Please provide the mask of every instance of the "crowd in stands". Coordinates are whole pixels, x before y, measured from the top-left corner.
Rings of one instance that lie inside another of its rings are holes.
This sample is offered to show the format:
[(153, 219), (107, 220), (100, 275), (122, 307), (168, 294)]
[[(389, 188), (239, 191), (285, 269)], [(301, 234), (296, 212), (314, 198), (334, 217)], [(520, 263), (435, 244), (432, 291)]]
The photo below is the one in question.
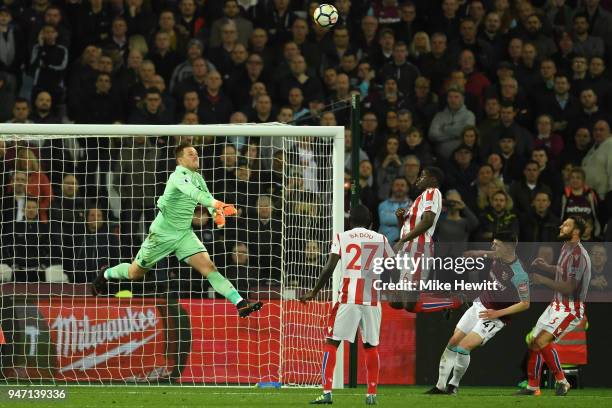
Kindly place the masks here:
[[(316, 0), (2, 0), (0, 8), (0, 121), (16, 123), (173, 124), (263, 123), (276, 121), (298, 125), (347, 125), (345, 179), (350, 182), (353, 138), (350, 129), (350, 97), (359, 92), (362, 104), (359, 170), (360, 199), (375, 215), (375, 226), (392, 241), (400, 237), (394, 210), (409, 205), (419, 193), (415, 186), (421, 168), (434, 164), (444, 170), (445, 208), (438, 225), (437, 237), (440, 242), (490, 241), (497, 231), (511, 229), (525, 242), (555, 241), (560, 218), (580, 214), (589, 224), (583, 241), (612, 241), (612, 70), (612, 0), (336, 0), (340, 19), (333, 29), (320, 28), (311, 20)], [(150, 222), (155, 214), (155, 200), (174, 165), (173, 148), (180, 139), (140, 137), (119, 142), (105, 138), (54, 139), (41, 142), (0, 143), (3, 256), (28, 272), (31, 257), (44, 267), (56, 262), (57, 251), (45, 249), (61, 243), (63, 266), (72, 282), (87, 282), (110, 258), (131, 258), (141, 242), (134, 233), (140, 221)], [(320, 169), (330, 164), (317, 162), (324, 144), (305, 137), (283, 152), (254, 138), (198, 139), (197, 143), (210, 189), (245, 212), (238, 217), (232, 248), (222, 248), (230, 276), (246, 276), (251, 268), (280, 269), (281, 213), (275, 198), (282, 187), (299, 196), (319, 193)], [(194, 222), (205, 245), (219, 245), (229, 232), (210, 230), (211, 220), (206, 211), (197, 210)], [(306, 242), (300, 262), (316, 270), (329, 243), (316, 239)], [(306, 221), (298, 228), (316, 228), (317, 206), (295, 205)], [(108, 212), (109, 185), (118, 191), (122, 208), (118, 216)], [(28, 235), (61, 237), (47, 242), (17, 242)], [(302, 171), (282, 175), (283, 161), (295, 162)], [(605, 289), (612, 275), (594, 277), (592, 286)], [(591, 249), (600, 258), (607, 262), (606, 246)], [(274, 282), (281, 278), (275, 271), (265, 275)], [(348, 206), (351, 182), (345, 187)], [(98, 176), (113, 173), (111, 180)]]

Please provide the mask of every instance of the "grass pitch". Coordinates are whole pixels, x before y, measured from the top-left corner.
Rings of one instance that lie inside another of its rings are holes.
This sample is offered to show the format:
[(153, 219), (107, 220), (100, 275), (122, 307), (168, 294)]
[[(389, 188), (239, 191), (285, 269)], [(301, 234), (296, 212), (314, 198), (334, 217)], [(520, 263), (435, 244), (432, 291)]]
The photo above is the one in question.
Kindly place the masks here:
[[(67, 398), (63, 400), (17, 400), (8, 398), (8, 390), (13, 389), (32, 389), (48, 387), (1, 386), (0, 406), (8, 408), (13, 407), (41, 407), (116, 408), (223, 407), (241, 408), (304, 407), (320, 393), (319, 389), (298, 389), (264, 390), (249, 388), (228, 388), (133, 386), (66, 386)], [(460, 395), (456, 397), (441, 395), (430, 396), (422, 394), (429, 388), (418, 386), (405, 387), (395, 386), (381, 386), (378, 391), (378, 407), (426, 407), (479, 408), (532, 407), (577, 408), (612, 407), (612, 388), (572, 390), (567, 397), (555, 397), (553, 390), (545, 389), (541, 397), (512, 397), (517, 388), (471, 387), (459, 388)], [(365, 387), (353, 389), (334, 390), (334, 406), (351, 408), (365, 406)]]

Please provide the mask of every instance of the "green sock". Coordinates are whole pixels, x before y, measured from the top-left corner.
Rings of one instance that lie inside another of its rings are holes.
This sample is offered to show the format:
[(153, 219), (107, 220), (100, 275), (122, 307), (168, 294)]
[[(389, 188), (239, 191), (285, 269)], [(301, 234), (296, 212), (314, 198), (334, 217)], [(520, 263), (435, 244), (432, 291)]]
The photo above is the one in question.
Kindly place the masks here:
[(122, 263), (107, 269), (104, 273), (104, 277), (107, 279), (115, 279), (120, 280), (129, 279), (128, 275), (128, 271), (130, 264), (128, 263)]
[(208, 274), (207, 279), (211, 284), (215, 291), (223, 296), (232, 303), (236, 305), (243, 299), (230, 282), (221, 274), (217, 270)]

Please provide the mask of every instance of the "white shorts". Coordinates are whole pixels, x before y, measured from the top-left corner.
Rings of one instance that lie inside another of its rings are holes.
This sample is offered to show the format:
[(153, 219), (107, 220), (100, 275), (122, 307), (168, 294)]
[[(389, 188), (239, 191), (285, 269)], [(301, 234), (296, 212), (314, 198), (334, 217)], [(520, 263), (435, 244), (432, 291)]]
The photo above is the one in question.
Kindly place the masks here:
[(505, 323), (499, 319), (485, 320), (479, 318), (479, 313), (487, 309), (481, 303), (475, 301), (472, 305), (463, 315), (457, 325), (456, 328), (466, 334), (473, 332), (480, 336), (482, 339), (482, 345), (483, 345), (505, 326)]
[(557, 341), (567, 333), (571, 332), (581, 321), (573, 313), (562, 311), (557, 311), (553, 305), (549, 305), (545, 310), (537, 321), (535, 329), (532, 333), (535, 338), (541, 331), (545, 331), (551, 334), (555, 337), (555, 341)]
[(326, 334), (328, 338), (335, 340), (346, 340), (351, 342), (355, 341), (357, 330), (359, 328), (363, 342), (375, 346), (379, 344), (381, 317), (382, 316), (380, 304), (376, 306), (336, 303), (330, 313)]
[[(408, 265), (404, 265), (402, 260), (400, 272), (400, 280), (406, 280), (407, 282), (428, 281), (430, 273), (429, 262), (424, 261), (433, 256), (433, 242), (425, 243), (423, 247), (419, 247), (417, 240), (406, 243), (399, 254), (403, 260), (405, 255), (409, 261)], [(418, 265), (416, 262), (420, 259)]]

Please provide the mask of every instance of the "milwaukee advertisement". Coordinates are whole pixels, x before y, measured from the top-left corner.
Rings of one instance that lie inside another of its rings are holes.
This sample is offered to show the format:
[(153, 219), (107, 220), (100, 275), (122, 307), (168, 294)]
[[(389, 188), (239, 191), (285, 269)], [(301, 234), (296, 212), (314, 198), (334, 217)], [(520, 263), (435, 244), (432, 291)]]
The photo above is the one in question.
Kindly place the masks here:
[[(2, 326), (6, 339), (0, 359), (3, 376), (8, 380), (55, 380), (80, 383), (137, 382), (158, 383), (162, 382), (199, 383), (214, 385), (280, 382), (287, 384), (314, 380), (320, 377), (320, 352), (328, 303), (304, 305), (296, 301), (285, 301), (281, 319), (281, 300), (270, 300), (255, 319), (239, 319), (233, 307), (222, 300), (182, 300), (170, 305), (165, 299), (133, 298), (128, 299), (48, 296), (39, 301), (33, 296), (4, 296), (2, 300)], [(381, 333), (381, 384), (414, 384), (415, 319), (384, 306)]]

